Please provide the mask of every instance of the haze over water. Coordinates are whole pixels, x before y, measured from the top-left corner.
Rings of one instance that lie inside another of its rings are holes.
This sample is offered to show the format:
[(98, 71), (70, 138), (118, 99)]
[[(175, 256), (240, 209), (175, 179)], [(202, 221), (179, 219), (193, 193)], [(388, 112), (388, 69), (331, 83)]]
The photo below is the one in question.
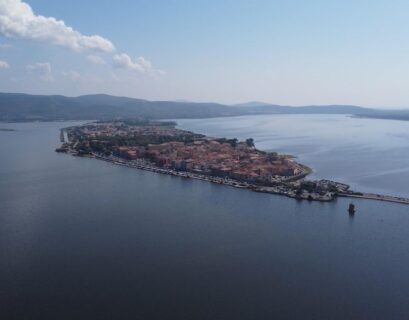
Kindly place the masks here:
[[(298, 201), (288, 198), (128, 168), (96, 160), (57, 154), (54, 150), (59, 144), (59, 129), (75, 123), (45, 123), (1, 124), (3, 128), (15, 128), (14, 132), (0, 132), (0, 315), (7, 320), (22, 319), (209, 319), (409, 319), (409, 221), (408, 206), (363, 200), (354, 201), (358, 210), (353, 218), (346, 213), (350, 199), (340, 199), (332, 203)], [(240, 130), (236, 121), (248, 124), (243, 136), (254, 136), (259, 147), (280, 145), (280, 151), (295, 151), (283, 148), (287, 142), (302, 138), (271, 141), (261, 139), (263, 119), (245, 118), (184, 121), (182, 125), (220, 135), (220, 124), (235, 137)], [(322, 117), (336, 123), (344, 117)], [(271, 119), (266, 118), (263, 124), (272, 130)], [(288, 117), (294, 125), (297, 117)], [(279, 132), (277, 122), (274, 131)], [(312, 129), (303, 136), (311, 135)], [(283, 122), (280, 127), (287, 130)], [(396, 125), (400, 122), (387, 122)]]
[(401, 121), (355, 118), (343, 115), (264, 115), (240, 117), (186, 120), (177, 120), (180, 127), (189, 130), (215, 136), (245, 139), (251, 137), (255, 139), (256, 147), (260, 149), (292, 154), (297, 157), (299, 161), (311, 167), (314, 171), (310, 178), (317, 178), (331, 179), (350, 184), (354, 190), (409, 197), (409, 122)]

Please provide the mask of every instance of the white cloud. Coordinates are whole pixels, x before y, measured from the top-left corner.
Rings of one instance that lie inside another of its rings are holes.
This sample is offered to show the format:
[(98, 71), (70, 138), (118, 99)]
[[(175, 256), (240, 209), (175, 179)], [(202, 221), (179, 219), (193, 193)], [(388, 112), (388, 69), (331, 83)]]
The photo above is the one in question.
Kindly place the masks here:
[(10, 65), (5, 61), (0, 60), (0, 69), (9, 69), (10, 67)]
[(113, 62), (115, 67), (129, 70), (134, 71), (141, 73), (145, 73), (151, 75), (162, 75), (166, 73), (161, 70), (155, 69), (150, 61), (141, 56), (134, 61), (133, 61), (129, 55), (123, 53), (121, 54), (115, 54), (113, 57)]
[[(107, 53), (113, 60), (113, 65), (118, 68), (121, 68), (155, 76), (164, 74), (162, 70), (154, 69), (151, 62), (143, 57), (138, 57), (134, 62), (127, 53), (115, 54), (116, 49), (111, 41), (98, 35), (86, 36), (71, 27), (66, 25), (64, 21), (51, 17), (47, 17), (35, 14), (29, 4), (21, 0), (0, 0), (0, 33), (6, 37), (42, 42), (67, 48), (77, 52), (84, 52), (87, 56), (87, 60), (95, 64), (107, 64), (106, 60), (102, 57), (107, 57)], [(43, 74), (42, 79), (52, 80), (51, 67), (49, 64), (37, 64), (26, 67), (28, 71), (43, 70)], [(6, 44), (0, 44), (0, 49), (10, 47)]]
[(51, 68), (51, 64), (47, 62), (44, 63), (40, 62), (36, 62), (38, 63), (31, 64), (26, 66), (26, 70), (31, 74), (39, 76), (40, 79), (44, 81), (52, 81), (53, 77)]
[(111, 41), (98, 35), (86, 36), (66, 25), (63, 20), (58, 20), (53, 17), (46, 17), (34, 14), (32, 8), (26, 3), (19, 0), (0, 0), (0, 33), (7, 37), (32, 40), (45, 42), (64, 47), (77, 51), (91, 50), (103, 52), (110, 52), (114, 51), (114, 46)]
[(87, 60), (94, 64), (98, 64), (101, 65), (106, 64), (106, 61), (101, 57), (97, 55), (88, 55), (87, 58)]
[(136, 62), (132, 61), (132, 60), (129, 55), (128, 55), (124, 53), (120, 54), (116, 54), (113, 56), (114, 66), (118, 68), (121, 68), (139, 72), (144, 72), (144, 67), (140, 64)]
[(63, 76), (73, 81), (76, 81), (80, 79), (81, 78), (81, 74), (76, 71), (71, 70), (69, 71), (65, 71), (61, 73), (62, 75)]

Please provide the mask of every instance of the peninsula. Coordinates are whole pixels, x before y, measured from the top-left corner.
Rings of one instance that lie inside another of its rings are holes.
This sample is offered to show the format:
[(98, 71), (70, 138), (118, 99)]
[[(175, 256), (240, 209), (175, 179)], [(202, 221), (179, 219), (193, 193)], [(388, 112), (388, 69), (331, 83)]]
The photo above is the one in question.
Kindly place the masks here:
[(313, 181), (305, 179), (312, 170), (304, 165), (297, 162), (292, 156), (258, 150), (255, 146), (252, 138), (241, 141), (234, 139), (211, 137), (176, 128), (176, 123), (169, 121), (120, 120), (116, 121), (100, 121), (62, 129), (60, 137), (62, 144), (56, 151), (74, 155), (94, 158), (120, 165), (188, 178), (198, 179), (240, 188), (246, 188), (259, 192), (277, 194), (299, 199), (322, 201), (332, 201), (338, 196), (374, 199), (409, 204), (409, 199), (354, 192), (350, 190), (348, 185), (330, 180), (321, 180)]

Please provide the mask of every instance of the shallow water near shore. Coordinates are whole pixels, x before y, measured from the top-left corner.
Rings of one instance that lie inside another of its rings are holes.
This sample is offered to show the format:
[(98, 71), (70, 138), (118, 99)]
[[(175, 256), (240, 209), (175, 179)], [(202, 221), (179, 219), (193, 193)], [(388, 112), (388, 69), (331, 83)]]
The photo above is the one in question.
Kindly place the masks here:
[[(6, 319), (242, 319), (405, 319), (409, 317), (409, 276), (406, 269), (409, 264), (409, 215), (408, 206), (371, 201), (354, 200), (358, 212), (352, 217), (347, 214), (349, 199), (339, 199), (332, 203), (307, 202), (235, 188), (128, 168), (93, 159), (79, 158), (53, 152), (59, 144), (59, 129), (75, 123), (25, 123), (1, 125), (13, 127), (17, 131), (0, 133), (0, 313)], [(256, 145), (262, 149), (277, 143), (255, 136)], [(216, 124), (214, 129), (194, 130), (220, 136), (220, 130)], [(281, 152), (296, 153), (285, 149), (286, 141), (281, 139)], [(226, 120), (225, 130), (238, 130)], [(220, 119), (205, 119), (201, 123), (216, 121)]]

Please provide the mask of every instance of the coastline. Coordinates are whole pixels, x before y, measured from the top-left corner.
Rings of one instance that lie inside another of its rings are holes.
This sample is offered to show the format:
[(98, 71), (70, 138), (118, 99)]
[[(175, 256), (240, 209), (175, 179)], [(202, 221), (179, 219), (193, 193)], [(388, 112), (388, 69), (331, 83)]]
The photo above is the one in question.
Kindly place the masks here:
[(337, 193), (333, 198), (321, 198), (317, 199), (304, 197), (299, 197), (294, 194), (290, 194), (280, 186), (274, 187), (269, 187), (261, 186), (228, 178), (215, 177), (188, 172), (164, 169), (160, 168), (148, 163), (140, 162), (140, 164), (134, 163), (130, 163), (129, 161), (119, 158), (106, 157), (96, 154), (88, 156), (81, 156), (95, 159), (111, 163), (113, 164), (157, 173), (170, 175), (189, 179), (193, 179), (205, 181), (213, 183), (226, 185), (231, 187), (248, 189), (255, 192), (265, 193), (284, 196), (298, 200), (302, 200), (326, 202), (334, 201), (337, 197), (361, 199), (366, 200), (381, 201), (385, 202), (409, 205), (409, 200), (408, 198), (374, 194), (370, 193), (361, 193), (352, 191), (344, 193)]
[[(305, 179), (313, 170), (309, 167), (300, 163), (296, 163), (298, 170), (295, 175), (282, 176), (278, 179), (265, 182), (261, 181), (245, 179), (229, 174), (225, 175), (210, 173), (209, 172), (203, 173), (202, 170), (189, 170), (174, 166), (162, 166), (157, 164), (155, 160), (145, 157), (125, 157), (121, 154), (117, 154), (110, 149), (105, 149), (105, 151), (88, 149), (87, 153), (78, 148), (78, 144), (81, 139), (76, 138), (72, 140), (69, 131), (76, 127), (60, 128), (60, 139), (62, 146), (55, 151), (77, 156), (93, 158), (114, 164), (147, 171), (193, 179), (201, 180), (230, 186), (238, 188), (244, 188), (257, 192), (281, 195), (299, 200), (317, 201), (326, 202), (333, 201), (338, 197), (345, 197), (358, 199), (375, 200), (409, 205), (409, 198), (361, 192), (350, 190), (350, 186), (346, 184), (324, 179), (313, 181)], [(295, 159), (294, 155), (279, 155), (289, 159)], [(207, 138), (201, 135), (200, 139)], [(260, 154), (266, 152), (259, 150)], [(217, 138), (224, 140), (228, 140), (225, 138)], [(195, 135), (192, 131), (188, 133)]]
[[(280, 186), (272, 187), (258, 185), (229, 178), (224, 178), (189, 172), (185, 171), (180, 171), (160, 168), (151, 163), (147, 163), (146, 161), (132, 162), (119, 158), (107, 157), (100, 155), (94, 154), (86, 157), (93, 158), (114, 164), (147, 171), (181, 177), (205, 181), (213, 183), (226, 185), (237, 188), (245, 188), (257, 192), (274, 194), (279, 195), (283, 195), (288, 197), (303, 200), (301, 199), (307, 200), (307, 198), (301, 198), (288, 192)], [(310, 201), (326, 201), (326, 202), (334, 200), (333, 198), (326, 198), (314, 199), (314, 198)], [(308, 173), (304, 173), (303, 176), (310, 174)]]

